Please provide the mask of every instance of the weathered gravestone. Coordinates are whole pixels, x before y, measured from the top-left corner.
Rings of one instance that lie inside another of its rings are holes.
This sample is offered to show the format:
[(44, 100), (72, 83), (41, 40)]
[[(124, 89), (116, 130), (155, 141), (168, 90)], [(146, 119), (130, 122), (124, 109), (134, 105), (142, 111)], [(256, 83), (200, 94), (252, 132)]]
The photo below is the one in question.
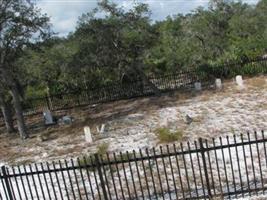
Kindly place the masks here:
[(51, 125), (56, 124), (56, 121), (52, 114), (50, 110), (47, 110), (43, 112), (44, 121), (45, 125)]
[(89, 143), (92, 143), (93, 141), (91, 131), (89, 126), (85, 126), (87, 127), (84, 127), (85, 141)]
[(195, 85), (195, 90), (197, 91), (201, 91), (202, 88), (201, 83), (202, 82), (195, 82), (194, 87)]
[(222, 87), (222, 83), (221, 79), (217, 78), (215, 81), (215, 85), (217, 90), (221, 90), (223, 86)]
[(104, 134), (105, 130), (105, 124), (102, 124), (100, 129), (98, 125), (96, 128), (97, 128), (97, 132), (101, 134)]
[(72, 124), (73, 120), (74, 121), (72, 117), (70, 116), (66, 116), (68, 115), (64, 116), (58, 120), (58, 123), (64, 125), (68, 125)]
[(185, 119), (186, 123), (186, 124), (190, 125), (193, 121), (193, 119), (187, 114)]

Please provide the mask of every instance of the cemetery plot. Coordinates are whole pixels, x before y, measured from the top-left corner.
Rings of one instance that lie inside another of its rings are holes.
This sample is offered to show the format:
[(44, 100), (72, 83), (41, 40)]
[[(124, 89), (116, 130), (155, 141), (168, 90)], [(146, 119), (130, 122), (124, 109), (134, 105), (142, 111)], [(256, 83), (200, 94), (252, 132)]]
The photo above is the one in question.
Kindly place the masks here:
[[(181, 93), (177, 92), (170, 95), (165, 95), (161, 97), (142, 98), (134, 100), (126, 100), (65, 111), (58, 113), (52, 113), (62, 119), (64, 115), (74, 119), (71, 124), (61, 123), (57, 125), (45, 127), (43, 116), (32, 118), (28, 118), (28, 122), (32, 128), (32, 137), (25, 143), (16, 138), (10, 137), (6, 139), (6, 135), (0, 135), (0, 162), (11, 164), (25, 163), (42, 161), (79, 156), (84, 154), (88, 155), (96, 152), (106, 144), (108, 151), (123, 151), (135, 149), (155, 147), (164, 142), (176, 142), (177, 137), (180, 141), (195, 140), (201, 137), (209, 139), (210, 138), (228, 134), (265, 129), (267, 118), (267, 109), (266, 98), (267, 94), (266, 77), (262, 77), (247, 79), (243, 80), (244, 88), (240, 89), (236, 82), (230, 81), (223, 84), (223, 90), (204, 91), (198, 92), (192, 89), (192, 93)], [(86, 143), (84, 129), (87, 125), (90, 127), (92, 142)], [(173, 138), (172, 133), (178, 134)], [(157, 134), (159, 130), (164, 133)]]

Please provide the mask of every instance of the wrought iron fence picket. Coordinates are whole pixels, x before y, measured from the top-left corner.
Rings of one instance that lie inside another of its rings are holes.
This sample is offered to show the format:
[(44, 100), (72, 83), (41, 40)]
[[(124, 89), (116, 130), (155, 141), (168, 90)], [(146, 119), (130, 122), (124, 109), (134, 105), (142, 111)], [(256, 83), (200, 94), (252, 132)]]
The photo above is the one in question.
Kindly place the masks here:
[(124, 199), (130, 200), (149, 199), (153, 200), (160, 199), (179, 199), (183, 200), (190, 199), (207, 199), (217, 196), (223, 196), (226, 198), (236, 197), (234, 198), (264, 194), (266, 190), (267, 179), (266, 146), (267, 140), (263, 131), (243, 135), (223, 138), (213, 139), (209, 141), (201, 139), (192, 143), (181, 144), (177, 147), (174, 143), (173, 148), (165, 147), (148, 149), (136, 151), (109, 155), (109, 154), (101, 156), (96, 154), (94, 157), (89, 156), (82, 159), (77, 159), (64, 160), (64, 167), (61, 161), (56, 162), (25, 165), (14, 167), (2, 166), (0, 173), (0, 200), (25, 200), (66, 199), (70, 200), (75, 199), (117, 200)]

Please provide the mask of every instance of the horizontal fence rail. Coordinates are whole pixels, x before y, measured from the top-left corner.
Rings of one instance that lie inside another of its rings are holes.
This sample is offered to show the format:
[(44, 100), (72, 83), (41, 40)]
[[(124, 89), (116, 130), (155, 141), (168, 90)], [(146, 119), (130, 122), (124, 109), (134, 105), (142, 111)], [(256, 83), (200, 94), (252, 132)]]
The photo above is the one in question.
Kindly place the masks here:
[[(154, 94), (153, 88), (142, 80), (137, 81), (125, 84), (118, 83), (99, 88), (84, 90), (80, 91), (76, 93), (64, 93), (41, 98), (28, 99), (24, 101), (24, 114), (28, 115), (42, 112), (43, 110), (48, 109), (53, 111), (65, 109), (80, 106), (91, 105), (93, 104), (109, 102), (117, 100), (128, 99), (139, 97), (150, 96)], [(162, 92), (165, 92), (173, 90), (190, 88), (194, 86), (194, 81), (195, 83), (198, 79), (196, 72), (190, 72), (173, 74), (155, 77), (151, 77), (149, 80), (156, 88)]]
[(267, 137), (264, 131), (249, 133), (228, 137), (212, 139), (208, 140), (200, 139), (198, 141), (169, 145), (162, 147), (129, 152), (98, 155), (99, 154), (88, 155), (75, 159), (18, 166), (3, 166), (0, 171), (0, 200), (49, 199), (71, 200), (74, 199), (118, 200), (125, 199), (130, 200), (148, 199), (146, 200), (163, 199), (183, 200), (190, 199), (210, 199), (215, 197), (224, 198), (236, 198), (254, 195), (261, 195), (266, 193), (267, 187), (267, 148), (266, 150)]
[(267, 74), (267, 59), (261, 58), (238, 63), (230, 63), (219, 66), (206, 66), (200, 67), (195, 70), (179, 71), (180, 72), (164, 75), (151, 76), (147, 78), (151, 84), (147, 84), (145, 81), (139, 80), (132, 82), (123, 84), (118, 82), (109, 84), (109, 85), (99, 88), (93, 88), (70, 93), (64, 93), (43, 97), (31, 99), (26, 99), (23, 103), (24, 114), (28, 115), (40, 113), (44, 110), (48, 109), (53, 111), (66, 109), (70, 108), (114, 101), (117, 100), (128, 99), (153, 95), (155, 92), (151, 86), (152, 83), (160, 92), (166, 92), (176, 90), (186, 90), (194, 87), (194, 83), (198, 81), (202, 82), (203, 87), (213, 84), (215, 78), (230, 78), (237, 74), (244, 75)]

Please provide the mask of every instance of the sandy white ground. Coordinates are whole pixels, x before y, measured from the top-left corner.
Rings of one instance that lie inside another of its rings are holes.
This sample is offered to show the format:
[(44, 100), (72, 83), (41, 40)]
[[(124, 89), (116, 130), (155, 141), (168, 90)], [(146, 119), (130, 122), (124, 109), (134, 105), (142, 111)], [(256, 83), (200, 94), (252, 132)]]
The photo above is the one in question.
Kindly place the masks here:
[[(50, 139), (46, 141), (42, 141), (38, 140), (38, 136), (33, 138), (27, 143), (14, 139), (8, 144), (7, 140), (0, 140), (0, 145), (5, 147), (6, 154), (1, 154), (0, 162), (7, 164), (19, 164), (27, 162), (38, 162), (68, 158), (96, 152), (99, 145), (105, 143), (109, 143), (109, 151), (114, 152), (143, 149), (154, 147), (161, 145), (158, 140), (154, 130), (159, 127), (167, 127), (173, 130), (179, 130), (183, 132), (183, 141), (188, 141), (192, 142), (200, 137), (205, 138), (209, 140), (213, 137), (229, 135), (242, 132), (258, 130), (267, 130), (267, 86), (266, 77), (259, 77), (257, 78), (249, 79), (245, 81), (246, 88), (241, 90), (235, 86), (232, 82), (226, 84), (223, 91), (207, 91), (184, 98), (182, 94), (176, 93), (172, 96), (164, 96), (155, 102), (153, 98), (145, 98), (134, 101), (123, 101), (107, 106), (97, 105), (99, 112), (90, 113), (90, 108), (86, 108), (78, 113), (72, 113), (76, 120), (73, 126), (67, 127), (53, 127), (48, 130)], [(94, 132), (94, 142), (91, 144), (87, 144), (84, 139), (83, 128), (81, 125), (90, 125)], [(96, 125), (101, 125), (99, 124), (106, 123), (106, 133), (102, 135), (97, 134), (95, 130)], [(187, 114), (193, 118), (193, 122), (189, 125), (185, 123), (185, 117)], [(227, 163), (230, 159), (229, 152), (226, 148), (223, 152)], [(264, 159), (264, 148), (262, 144), (260, 147), (260, 157)], [(94, 122), (85, 119), (89, 116), (91, 120), (93, 117), (102, 119)], [(245, 171), (244, 162), (241, 157), (240, 164), (244, 174)], [(257, 156), (256, 146), (253, 146), (254, 150), (252, 156)], [(222, 152), (218, 152), (218, 158), (222, 160)], [(264, 171), (267, 175), (267, 164), (264, 164)], [(96, 190), (96, 184), (93, 182), (93, 190)], [(93, 180), (94, 173), (90, 172), (90, 176)], [(168, 167), (168, 177), (172, 178)], [(249, 147), (245, 147), (246, 152), (249, 153)], [(250, 178), (253, 179), (253, 174), (249, 174)], [(124, 175), (121, 169), (119, 174)], [(236, 160), (235, 155), (231, 159)], [(127, 176), (130, 176), (127, 168)], [(243, 151), (238, 149), (239, 154)], [(254, 198), (244, 198), (249, 199), (254, 200)], [(193, 154), (193, 160), (196, 160)], [(234, 168), (234, 172), (238, 169)], [(126, 114), (121, 115), (122, 112)]]
[[(33, 138), (25, 142), (13, 137), (9, 138), (0, 134), (0, 162), (15, 164), (26, 162), (35, 162), (67, 158), (95, 152), (98, 145), (105, 143), (110, 143), (108, 151), (116, 151), (114, 152), (157, 146), (159, 142), (155, 134), (155, 129), (159, 127), (165, 126), (173, 130), (181, 130), (184, 136), (183, 141), (193, 141), (200, 137), (208, 138), (249, 131), (266, 129), (267, 125), (267, 102), (266, 104), (267, 90), (266, 77), (252, 78), (245, 81), (246, 89), (240, 90), (231, 82), (226, 84), (224, 90), (220, 92), (208, 91), (184, 98), (183, 95), (178, 92), (171, 96), (164, 96), (155, 100), (155, 97), (139, 99), (135, 101), (122, 101), (104, 105), (97, 105), (96, 112), (91, 113), (92, 108), (83, 108), (69, 112), (76, 120), (73, 125), (64, 127), (50, 127), (46, 130), (36, 131)], [(91, 144), (87, 144), (84, 139), (83, 126), (89, 125), (94, 133), (93, 137), (95, 141)], [(96, 126), (106, 123), (106, 134), (100, 135), (96, 133)], [(38, 140), (39, 135), (49, 132), (49, 140), (43, 142)], [(187, 114), (193, 118), (193, 122), (189, 126), (185, 122), (185, 117)], [(97, 121), (91, 120), (95, 118), (101, 119)]]

